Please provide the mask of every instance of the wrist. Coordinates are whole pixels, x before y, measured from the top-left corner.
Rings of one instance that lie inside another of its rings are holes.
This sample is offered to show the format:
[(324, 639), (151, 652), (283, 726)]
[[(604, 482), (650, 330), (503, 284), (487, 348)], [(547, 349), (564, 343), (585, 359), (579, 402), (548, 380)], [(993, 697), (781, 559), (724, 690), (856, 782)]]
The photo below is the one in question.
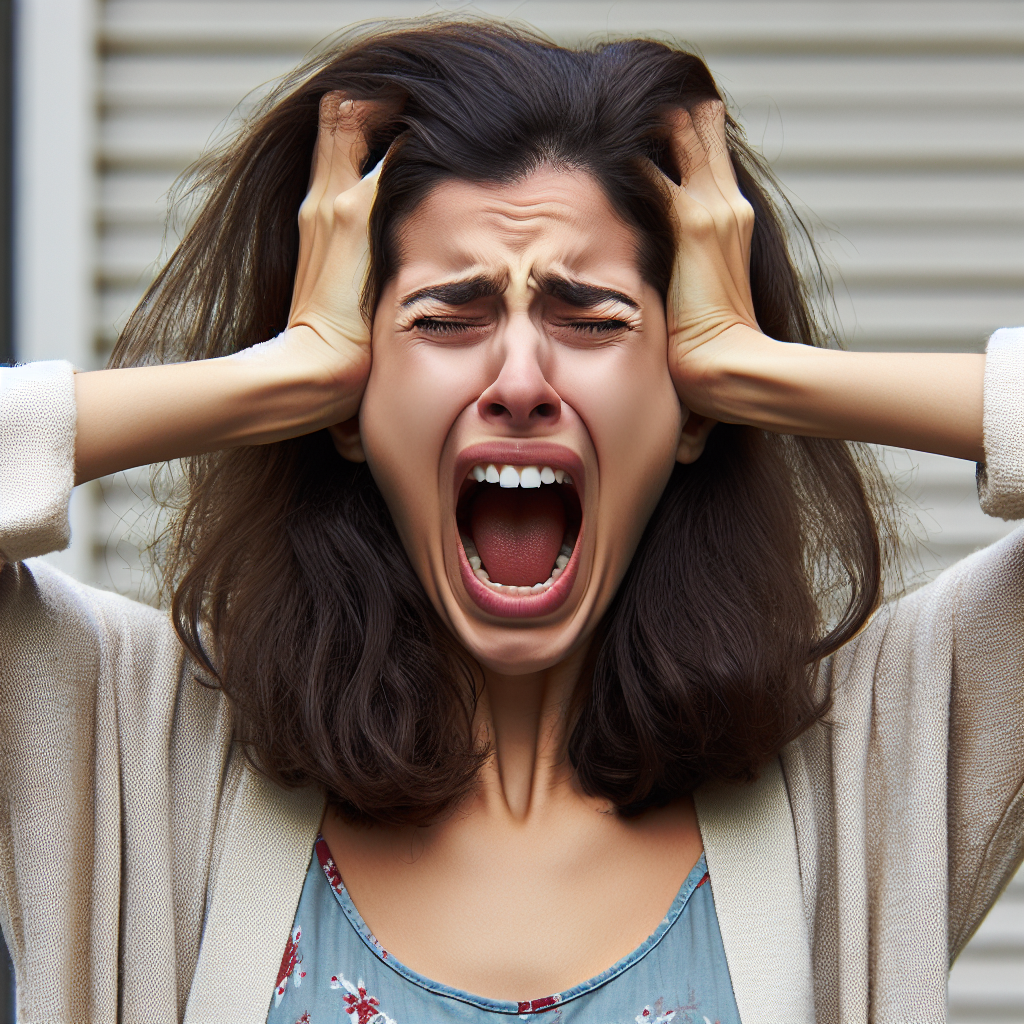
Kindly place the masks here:
[(772, 340), (754, 328), (738, 324), (723, 331), (714, 339), (692, 350), (679, 360), (676, 376), (682, 399), (689, 409), (719, 421), (764, 426), (764, 419), (787, 386), (787, 375), (792, 372), (793, 356), (799, 357), (807, 347)]
[(364, 388), (369, 360), (368, 353), (357, 351), (348, 359), (333, 350), (308, 326), (294, 326), (274, 338), (223, 359), (231, 365), (247, 422), (238, 426), (248, 435), (235, 443), (259, 443), (307, 433), (356, 416)]

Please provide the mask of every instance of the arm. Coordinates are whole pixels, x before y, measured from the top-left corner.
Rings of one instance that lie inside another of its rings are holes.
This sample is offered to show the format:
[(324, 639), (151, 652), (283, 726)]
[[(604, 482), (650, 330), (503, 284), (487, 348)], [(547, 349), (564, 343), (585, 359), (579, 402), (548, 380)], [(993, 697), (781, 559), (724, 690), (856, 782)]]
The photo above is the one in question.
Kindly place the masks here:
[(127, 468), (240, 445), (265, 443), (306, 433), (355, 416), (364, 378), (357, 362), (343, 372), (331, 370), (326, 361), (313, 358), (321, 341), (306, 327), (294, 327), (262, 351), (248, 355), (165, 365), (95, 371), (75, 374), (75, 397), (77, 409), (76, 484)]
[(376, 172), (360, 179), (359, 168), (367, 152), (362, 127), (373, 106), (344, 100), (337, 92), (324, 95), (310, 190), (299, 212), (300, 250), (288, 330), (278, 340), (236, 356), (185, 363), (77, 373), (74, 392), (77, 406), (76, 483), (135, 466), (239, 445), (264, 443), (304, 434), (355, 416), (370, 365), (369, 332), (359, 313), (359, 298), (367, 250), (366, 222), (376, 183)]
[(982, 462), (982, 395), (986, 356), (975, 354), (849, 352), (776, 342), (751, 328), (737, 325), (721, 341), (714, 359), (687, 388), (695, 411), (719, 420), (747, 424), (777, 432), (862, 441), (932, 452)]
[(974, 354), (856, 353), (778, 342), (767, 337), (757, 328), (749, 282), (749, 258), (754, 212), (739, 190), (726, 145), (723, 105), (705, 103), (690, 116), (681, 110), (677, 116), (672, 148), (685, 185), (675, 189), (674, 211), (679, 227), (677, 259), (669, 296), (670, 359), (682, 402), (699, 418), (747, 424), (772, 431), (880, 443), (982, 461), (982, 398), (985, 356)]

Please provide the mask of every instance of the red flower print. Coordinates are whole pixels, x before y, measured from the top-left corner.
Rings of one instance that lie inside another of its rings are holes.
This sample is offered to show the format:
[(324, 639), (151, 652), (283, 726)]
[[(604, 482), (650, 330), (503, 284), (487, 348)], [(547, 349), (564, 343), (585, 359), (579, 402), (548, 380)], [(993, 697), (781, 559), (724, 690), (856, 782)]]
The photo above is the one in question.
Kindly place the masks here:
[(296, 1020), (295, 1024), (311, 1024), (311, 1020), (310, 1015), (308, 1011), (306, 1011)]
[(295, 982), (296, 986), (300, 985), (305, 972), (295, 973), (297, 967), (301, 962), (301, 958), (298, 954), (298, 945), (302, 934), (301, 926), (296, 925), (286, 944), (275, 986), (275, 1006), (280, 1004), (286, 990), (289, 977), (295, 974)]
[(331, 886), (336, 892), (340, 892), (345, 887), (339, 871), (332, 857), (326, 842), (319, 834), (315, 843), (315, 848), (318, 860)]
[(355, 1015), (353, 1024), (396, 1024), (398, 1023), (381, 1011), (379, 1001), (374, 997), (368, 995), (364, 982), (361, 978), (355, 986), (342, 975), (331, 976), (330, 985), (332, 989), (339, 989), (344, 988), (346, 992), (343, 999), (346, 1004), (346, 1014)]

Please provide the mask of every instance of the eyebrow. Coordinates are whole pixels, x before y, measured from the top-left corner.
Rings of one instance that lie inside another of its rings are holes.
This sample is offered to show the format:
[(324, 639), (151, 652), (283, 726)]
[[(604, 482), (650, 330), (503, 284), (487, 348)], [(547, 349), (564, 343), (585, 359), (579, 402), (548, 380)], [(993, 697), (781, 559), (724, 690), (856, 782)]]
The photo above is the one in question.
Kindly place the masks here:
[(495, 296), (504, 291), (508, 283), (508, 274), (494, 276), (478, 275), (470, 278), (432, 285), (415, 291), (401, 300), (400, 305), (403, 309), (423, 299), (435, 299), (447, 305), (456, 306), (466, 305), (478, 299)]
[[(406, 308), (423, 299), (433, 299), (450, 306), (462, 306), (482, 298), (492, 297), (501, 293), (508, 285), (508, 273), (499, 275), (477, 275), (473, 277), (429, 286), (415, 291), (401, 300), (400, 307)], [(635, 310), (640, 308), (638, 302), (622, 292), (574, 280), (558, 275), (546, 275), (538, 280), (542, 292), (578, 308), (590, 309), (609, 301), (619, 302)]]
[(581, 309), (593, 308), (607, 301), (618, 302), (639, 311), (639, 304), (633, 299), (622, 292), (589, 284), (557, 275), (548, 275), (540, 280), (541, 289), (544, 293)]

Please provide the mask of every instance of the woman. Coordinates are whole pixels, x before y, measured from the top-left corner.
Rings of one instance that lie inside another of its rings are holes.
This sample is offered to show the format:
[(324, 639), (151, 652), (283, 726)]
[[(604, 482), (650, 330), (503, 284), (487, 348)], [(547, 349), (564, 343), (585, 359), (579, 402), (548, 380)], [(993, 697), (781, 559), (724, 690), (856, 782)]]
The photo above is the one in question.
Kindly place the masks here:
[[(994, 515), (1022, 513), (1021, 334), (1000, 331), (985, 356), (851, 354), (819, 347), (764, 171), (743, 144), (698, 58), (638, 40), (577, 53), (496, 26), (429, 23), (354, 38), (298, 72), (202, 179), (210, 191), (193, 227), (127, 326), (110, 370), (75, 375), (63, 363), (4, 370), (0, 399), (4, 785), (4, 930), (16, 964), (25, 1020), (359, 1020), (766, 1021), (943, 1019), (945, 972), (1021, 859), (1021, 543), (1015, 535), (877, 615), (883, 557), (869, 476), (847, 440), (890, 443), (979, 461), (982, 501)], [(71, 481), (186, 456), (187, 487), (166, 564), (172, 620), (22, 560), (65, 544)]]

